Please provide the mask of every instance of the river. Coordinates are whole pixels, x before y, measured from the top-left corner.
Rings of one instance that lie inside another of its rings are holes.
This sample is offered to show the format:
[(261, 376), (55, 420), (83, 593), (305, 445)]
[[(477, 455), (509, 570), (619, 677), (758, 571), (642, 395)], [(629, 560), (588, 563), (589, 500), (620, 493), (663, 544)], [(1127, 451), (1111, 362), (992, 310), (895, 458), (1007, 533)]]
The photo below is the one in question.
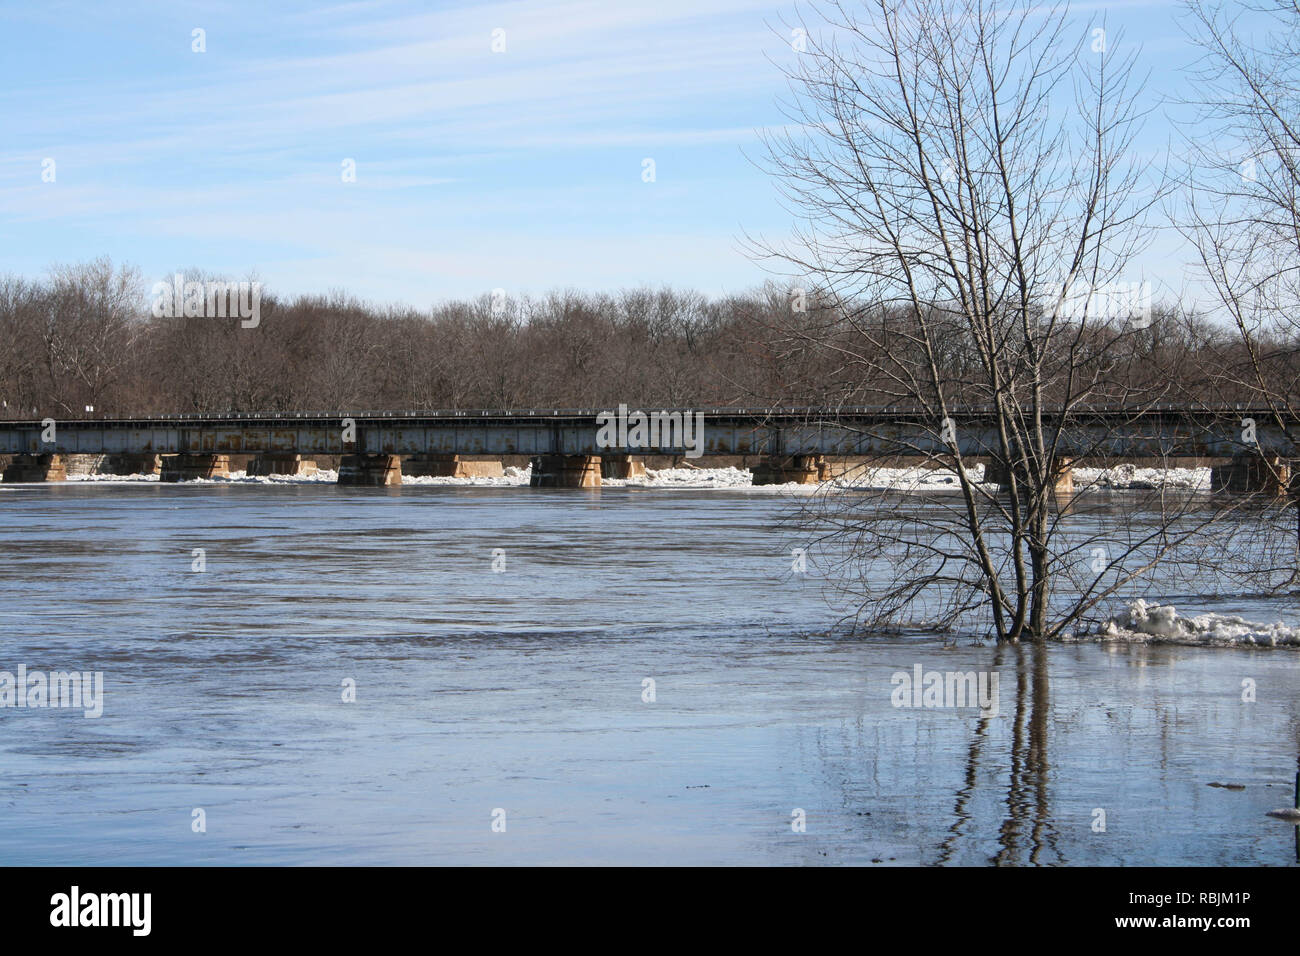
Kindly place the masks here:
[[(0, 670), (103, 672), (102, 716), (37, 706), (0, 708), (0, 859), (9, 864), (1124, 864), (1297, 865), (1300, 831), (1265, 812), (1290, 804), (1300, 745), (1300, 651), (1091, 643), (1018, 648), (933, 636), (843, 638), (817, 576), (793, 572), (787, 498), (743, 491), (617, 487), (592, 491), (440, 486), (360, 489), (321, 484), (66, 483), (0, 488)], [(897, 706), (897, 678), (920, 671), (997, 674), (998, 708)], [(1257, 618), (1300, 620), (1300, 604), (1294, 598), (1255, 608)]]

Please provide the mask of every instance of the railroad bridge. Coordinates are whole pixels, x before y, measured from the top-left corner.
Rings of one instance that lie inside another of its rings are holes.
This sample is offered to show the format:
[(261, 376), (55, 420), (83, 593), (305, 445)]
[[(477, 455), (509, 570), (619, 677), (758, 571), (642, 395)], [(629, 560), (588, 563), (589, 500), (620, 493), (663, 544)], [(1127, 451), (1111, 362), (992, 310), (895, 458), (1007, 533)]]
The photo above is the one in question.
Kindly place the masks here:
[[(12, 456), (4, 481), (59, 481), (67, 455), (101, 455), (113, 473), (159, 472), (165, 481), (225, 474), (231, 455), (253, 455), (249, 473), (290, 475), (314, 466), (313, 455), (340, 455), (339, 483), (369, 485), (399, 484), (405, 463), (407, 474), (467, 474), (485, 458), (522, 455), (532, 458), (533, 484), (578, 487), (598, 485), (601, 477), (626, 477), (637, 472), (639, 455), (758, 456), (754, 482), (815, 481), (825, 476), (827, 459), (934, 459), (956, 449), (967, 459), (997, 458), (997, 422), (988, 407), (953, 408), (945, 420), (923, 410), (888, 407), (668, 409), (629, 413), (664, 416), (664, 428), (647, 434), (632, 428), (608, 429), (611, 410), (578, 409), (226, 414), (0, 422), (0, 455)], [(1065, 480), (1071, 460), (1146, 462), (1174, 457), (1228, 460), (1216, 473), (1216, 485), (1253, 491), (1286, 482), (1290, 461), (1300, 461), (1300, 432), (1279, 424), (1270, 409), (1245, 406), (1200, 408), (1160, 407), (1071, 410), (1054, 444)], [(1046, 411), (1045, 420), (1052, 429), (1061, 421), (1060, 412)]]

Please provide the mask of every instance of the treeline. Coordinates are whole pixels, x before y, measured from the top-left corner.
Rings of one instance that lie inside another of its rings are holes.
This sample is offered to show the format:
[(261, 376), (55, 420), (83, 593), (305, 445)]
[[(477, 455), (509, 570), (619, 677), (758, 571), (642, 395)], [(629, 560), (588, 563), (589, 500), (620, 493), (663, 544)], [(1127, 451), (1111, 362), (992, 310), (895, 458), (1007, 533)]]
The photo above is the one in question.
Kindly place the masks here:
[[(55, 269), (44, 280), (0, 277), (0, 415), (10, 418), (77, 417), (90, 405), (97, 415), (358, 410), (413, 410), (546, 407), (773, 405), (889, 404), (905, 391), (897, 382), (824, 346), (842, 336), (860, 350), (863, 335), (900, 357), (917, 346), (908, 315), (873, 306), (850, 312), (774, 285), (719, 299), (672, 289), (634, 289), (613, 293), (553, 292), (538, 298), (484, 297), (447, 302), (427, 311), (369, 304), (341, 292), (285, 298), (264, 290), (256, 327), (246, 327), (238, 318), (154, 317), (149, 283), (137, 271), (103, 260)], [(1245, 354), (1231, 332), (1200, 317), (1157, 306), (1146, 324), (1093, 324), (1061, 361), (1061, 373), (1093, 375), (1100, 396), (1214, 402), (1251, 400), (1250, 376), (1234, 372), (1261, 358)], [(959, 392), (979, 356), (955, 330), (950, 348), (936, 357), (943, 378)], [(1262, 358), (1293, 379), (1293, 343), (1276, 341)], [(190, 271), (187, 280), (213, 278)]]

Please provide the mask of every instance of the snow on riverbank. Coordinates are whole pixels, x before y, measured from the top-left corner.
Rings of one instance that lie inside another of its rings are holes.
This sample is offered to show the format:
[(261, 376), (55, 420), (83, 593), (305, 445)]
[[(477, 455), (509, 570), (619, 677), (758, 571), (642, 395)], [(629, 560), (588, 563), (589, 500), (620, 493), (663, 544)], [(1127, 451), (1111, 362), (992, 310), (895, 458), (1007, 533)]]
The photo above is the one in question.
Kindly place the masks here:
[(402, 485), (455, 486), (480, 487), (507, 487), (528, 486), (532, 470), (528, 468), (521, 469), (513, 466), (504, 468), (504, 475), (491, 477), (483, 476), (458, 478), (442, 476), (414, 476), (402, 475)]
[[(1164, 487), (1191, 490), (1208, 490), (1210, 485), (1210, 468), (1144, 468), (1129, 463), (1107, 468), (1076, 467), (1072, 471), (1075, 492), (1098, 490), (1146, 490)], [(909, 468), (879, 468), (856, 471), (835, 480), (836, 487), (871, 488), (886, 488), (903, 491), (936, 490), (959, 487), (956, 472), (943, 469), (913, 467)], [(977, 465), (966, 469), (966, 474), (977, 484), (984, 483), (985, 465)]]
[(1237, 616), (1208, 613), (1191, 617), (1180, 616), (1173, 605), (1150, 604), (1140, 599), (1130, 603), (1126, 611), (1113, 617), (1101, 626), (1098, 635), (1102, 640), (1137, 643), (1162, 643), (1209, 646), (1235, 646), (1300, 647), (1300, 629), (1279, 622), (1271, 624), (1252, 622)]
[[(270, 484), (296, 484), (337, 483), (337, 472), (325, 470), (308, 475), (289, 475), (249, 476), (244, 472), (233, 472), (228, 476), (209, 478), (188, 479), (185, 483), (212, 484), (247, 483)], [(158, 474), (143, 475), (83, 474), (75, 475), (69, 474), (66, 480), (70, 482), (121, 483), (157, 482), (161, 480)]]
[(67, 482), (83, 482), (110, 483), (129, 482), (133, 483), (144, 482), (154, 482), (159, 481), (159, 476), (155, 474), (151, 475), (134, 474), (130, 475), (97, 474), (69, 474), (65, 477)]
[(699, 468), (688, 466), (655, 470), (647, 469), (646, 476), (626, 479), (602, 479), (602, 484), (615, 487), (689, 488), (739, 488), (752, 486), (752, 476), (749, 471), (732, 467), (720, 468)]
[(1130, 489), (1154, 489), (1162, 486), (1193, 490), (1208, 490), (1210, 486), (1210, 468), (1144, 468), (1129, 463), (1109, 468), (1090, 468), (1078, 467), (1073, 469), (1073, 479), (1076, 492), (1088, 488), (1125, 490)]
[[(789, 491), (809, 493), (823, 486), (799, 484), (753, 486), (751, 471), (735, 468), (697, 468), (688, 466), (647, 471), (646, 476), (628, 479), (602, 479), (603, 486), (696, 489), (749, 489), (766, 492)], [(1132, 465), (1121, 465), (1111, 468), (1074, 468), (1075, 491), (1149, 489), (1162, 486), (1192, 490), (1208, 490), (1209, 468), (1143, 468)], [(829, 486), (834, 489), (918, 491), (935, 491), (958, 488), (957, 474), (949, 470), (921, 467), (893, 468), (882, 467), (855, 470), (846, 475), (830, 479)], [(531, 473), (530, 468), (507, 467), (503, 476), (459, 478), (402, 476), (405, 485), (508, 487), (528, 485)], [(322, 470), (310, 475), (249, 476), (244, 472), (235, 472), (227, 477), (196, 479), (201, 483), (313, 484), (337, 482), (337, 471)], [(70, 474), (67, 481), (92, 482), (157, 482), (159, 475)], [(985, 470), (983, 464), (966, 469), (973, 482), (982, 483)]]
[[(854, 470), (845, 475), (832, 480), (835, 487), (846, 489), (885, 489), (901, 491), (923, 491), (953, 489), (960, 487), (957, 472), (945, 469), (918, 467), (898, 468), (879, 467)], [(982, 464), (966, 469), (967, 476), (977, 484), (983, 482), (985, 469)]]

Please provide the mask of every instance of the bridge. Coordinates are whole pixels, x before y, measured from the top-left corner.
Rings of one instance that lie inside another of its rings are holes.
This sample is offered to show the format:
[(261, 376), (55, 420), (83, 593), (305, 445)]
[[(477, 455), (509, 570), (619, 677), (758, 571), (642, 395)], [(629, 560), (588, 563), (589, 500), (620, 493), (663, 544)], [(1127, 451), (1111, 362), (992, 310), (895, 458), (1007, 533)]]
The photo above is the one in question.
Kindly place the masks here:
[[(59, 480), (62, 460), (69, 455), (104, 455), (124, 466), (158, 470), (165, 481), (222, 474), (230, 454), (256, 455), (250, 473), (297, 473), (315, 455), (341, 455), (340, 483), (399, 484), (405, 458), (409, 473), (458, 474), (472, 458), (524, 455), (532, 457), (534, 485), (597, 486), (601, 475), (623, 477), (636, 471), (636, 455), (761, 456), (755, 483), (814, 480), (825, 458), (928, 458), (949, 454), (953, 443), (967, 459), (998, 454), (996, 419), (986, 406), (954, 408), (946, 422), (921, 409), (883, 407), (795, 408), (716, 408), (628, 410), (546, 409), (422, 412), (222, 414), (0, 422), (0, 455), (14, 456), (3, 478), (7, 481)], [(1174, 457), (1233, 458), (1247, 468), (1257, 459), (1281, 465), (1300, 456), (1300, 446), (1290, 429), (1278, 426), (1270, 409), (1244, 406), (1202, 408), (1160, 407), (1072, 410), (1062, 429), (1055, 453), (1063, 460), (1102, 459), (1133, 461)], [(1059, 410), (1046, 415), (1049, 426), (1060, 419)]]

